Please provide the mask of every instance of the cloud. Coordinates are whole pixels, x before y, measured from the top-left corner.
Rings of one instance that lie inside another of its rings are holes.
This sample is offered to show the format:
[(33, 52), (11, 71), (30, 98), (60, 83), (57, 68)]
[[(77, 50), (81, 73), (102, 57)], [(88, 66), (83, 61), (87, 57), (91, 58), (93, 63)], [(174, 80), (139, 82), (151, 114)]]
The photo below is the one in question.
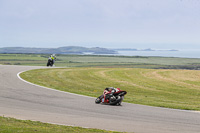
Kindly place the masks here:
[(200, 34), (200, 2), (197, 0), (133, 0), (55, 0), (34, 0), (30, 1), (24, 0), (0, 0), (0, 15), (1, 19), (0, 24), (0, 43), (5, 45), (12, 44), (19, 44), (23, 42), (27, 42), (31, 45), (33, 41), (37, 43), (47, 43), (55, 42), (64, 44), (70, 42), (118, 42), (141, 43), (185, 43), (183, 42), (200, 43), (200, 38), (196, 36)]

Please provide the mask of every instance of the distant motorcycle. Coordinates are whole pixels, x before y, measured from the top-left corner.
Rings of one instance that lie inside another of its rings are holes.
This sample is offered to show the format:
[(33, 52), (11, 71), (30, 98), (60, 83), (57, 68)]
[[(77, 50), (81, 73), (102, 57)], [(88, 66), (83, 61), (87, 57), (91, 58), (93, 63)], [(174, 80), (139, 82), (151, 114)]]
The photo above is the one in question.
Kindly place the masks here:
[(113, 96), (108, 99), (106, 99), (106, 95), (111, 94), (111, 92), (109, 92), (105, 90), (104, 89), (103, 95), (99, 96), (95, 101), (96, 104), (103, 103), (103, 104), (116, 105), (121, 105), (122, 100), (123, 102), (124, 97), (127, 93), (127, 92), (122, 90), (119, 88), (117, 88), (115, 94), (114, 92)]
[(54, 64), (54, 63), (53, 59), (49, 58), (48, 59), (47, 66), (51, 66), (51, 68)]

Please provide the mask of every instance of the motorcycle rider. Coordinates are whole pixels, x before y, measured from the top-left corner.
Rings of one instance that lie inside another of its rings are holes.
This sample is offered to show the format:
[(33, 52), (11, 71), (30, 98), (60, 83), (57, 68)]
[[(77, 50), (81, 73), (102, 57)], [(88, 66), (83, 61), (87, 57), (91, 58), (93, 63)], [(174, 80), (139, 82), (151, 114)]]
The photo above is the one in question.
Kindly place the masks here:
[(55, 54), (51, 54), (53, 55), (50, 55), (49, 59), (51, 59), (54, 65), (56, 58)]
[(105, 88), (105, 91), (108, 92), (109, 92), (109, 93), (105, 95), (105, 99), (107, 99), (112, 100), (112, 101), (116, 99), (113, 94), (117, 91), (117, 89), (113, 87), (112, 87)]

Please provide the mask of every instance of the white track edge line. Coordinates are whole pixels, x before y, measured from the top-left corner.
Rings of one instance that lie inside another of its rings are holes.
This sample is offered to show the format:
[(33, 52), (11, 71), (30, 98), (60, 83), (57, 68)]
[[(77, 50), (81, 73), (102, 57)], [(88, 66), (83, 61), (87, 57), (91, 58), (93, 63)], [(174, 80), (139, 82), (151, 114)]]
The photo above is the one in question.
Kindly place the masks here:
[(90, 98), (93, 98), (94, 100), (94, 97), (87, 96), (73, 93), (62, 91), (51, 88), (46, 87), (35, 84), (32, 83), (25, 80), (20, 77), (20, 74), (26, 71), (22, 71), (18, 73), (17, 72), (17, 77), (22, 81), (31, 85), (39, 87), (50, 90), (54, 91), (68, 94), (78, 96)]

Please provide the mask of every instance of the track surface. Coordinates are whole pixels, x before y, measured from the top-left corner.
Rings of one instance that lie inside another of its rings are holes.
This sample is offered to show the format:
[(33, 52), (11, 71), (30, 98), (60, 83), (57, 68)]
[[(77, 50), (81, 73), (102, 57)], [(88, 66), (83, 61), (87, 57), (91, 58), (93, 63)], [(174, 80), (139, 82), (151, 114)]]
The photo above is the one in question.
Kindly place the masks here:
[(0, 65), (0, 116), (19, 118), (17, 119), (25, 119), (67, 125), (79, 126), (84, 127), (104, 129), (108, 130), (121, 131), (140, 133), (200, 133), (200, 113), (191, 111), (185, 111), (153, 107), (124, 103), (122, 103), (122, 106), (112, 106), (97, 104), (94, 103), (95, 98), (81, 96), (70, 94), (43, 88), (28, 84), (24, 82), (17, 77), (17, 73), (28, 70), (32, 69), (43, 68), (41, 67), (15, 66), (8, 66)]

